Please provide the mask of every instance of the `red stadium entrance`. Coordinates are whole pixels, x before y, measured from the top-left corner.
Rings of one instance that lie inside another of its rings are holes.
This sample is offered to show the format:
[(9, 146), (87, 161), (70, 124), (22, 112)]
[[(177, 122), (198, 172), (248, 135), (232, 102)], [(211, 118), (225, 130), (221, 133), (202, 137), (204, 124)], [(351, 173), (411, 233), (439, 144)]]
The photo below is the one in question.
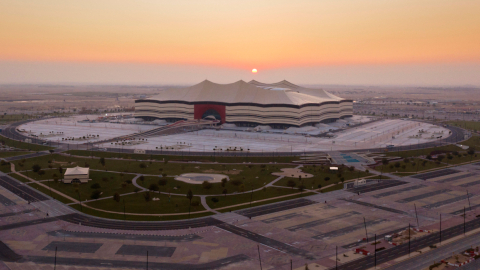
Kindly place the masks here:
[(225, 105), (203, 104), (195, 104), (194, 107), (194, 119), (203, 119), (207, 117), (210, 118), (215, 117), (215, 119), (220, 120), (221, 124), (225, 123), (226, 114), (226, 110)]

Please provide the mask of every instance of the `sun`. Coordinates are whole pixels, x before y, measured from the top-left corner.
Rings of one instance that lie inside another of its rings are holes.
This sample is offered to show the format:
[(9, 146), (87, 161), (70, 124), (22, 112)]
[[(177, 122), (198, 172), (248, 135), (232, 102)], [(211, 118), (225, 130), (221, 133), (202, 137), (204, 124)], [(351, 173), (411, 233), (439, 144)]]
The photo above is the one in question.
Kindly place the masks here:
[(257, 69), (253, 68), (255, 69), (252, 69), (252, 73), (257, 73)]

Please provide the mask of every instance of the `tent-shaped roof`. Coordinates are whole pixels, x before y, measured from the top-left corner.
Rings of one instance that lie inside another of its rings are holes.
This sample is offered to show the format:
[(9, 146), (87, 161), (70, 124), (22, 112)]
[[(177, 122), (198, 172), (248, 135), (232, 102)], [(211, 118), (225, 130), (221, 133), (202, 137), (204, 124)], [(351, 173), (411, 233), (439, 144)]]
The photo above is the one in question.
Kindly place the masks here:
[(89, 168), (85, 168), (77, 166), (78, 167), (71, 168), (67, 168), (65, 172), (65, 175), (87, 175), (89, 172)]
[[(218, 84), (206, 80), (198, 84), (189, 87), (164, 90), (158, 95), (151, 98), (151, 100), (168, 101), (203, 102), (217, 102), (229, 104), (242, 103), (267, 104), (276, 104), (299, 105), (315, 103), (320, 103), (330, 101), (338, 101), (342, 99), (321, 90), (302, 88), (298, 86), (294, 87), (276, 87), (285, 89), (275, 90), (273, 84), (270, 88), (251, 83), (247, 83), (241, 80), (230, 84)], [(295, 86), (293, 83), (291, 86)]]
[(248, 83), (250, 84), (267, 89), (273, 89), (277, 88), (284, 89), (289, 89), (298, 91), (298, 92), (317, 97), (326, 99), (337, 100), (341, 100), (343, 99), (339, 97), (325, 91), (325, 90), (321, 89), (317, 89), (307, 88), (300, 86), (294, 84), (285, 80), (279, 81), (281, 82), (273, 83), (269, 84), (256, 81), (257, 80), (253, 80)]

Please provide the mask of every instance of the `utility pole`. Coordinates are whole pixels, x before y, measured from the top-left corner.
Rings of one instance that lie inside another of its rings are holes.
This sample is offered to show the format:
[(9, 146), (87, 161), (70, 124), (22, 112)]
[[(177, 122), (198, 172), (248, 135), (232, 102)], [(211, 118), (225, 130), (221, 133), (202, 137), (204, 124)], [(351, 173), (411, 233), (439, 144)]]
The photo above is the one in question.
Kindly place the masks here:
[(441, 212), (440, 215), (440, 229), (439, 234), (440, 232), (440, 243), (441, 245), (442, 237), (442, 233), (441, 235), (442, 231), (442, 228), (441, 223), (442, 219), (441, 216)]
[(336, 246), (336, 259), (335, 260), (336, 264), (335, 269), (337, 270), (338, 268), (338, 246)]
[(464, 236), (466, 232), (465, 220), (466, 221), (465, 206), (464, 207), (464, 216), (463, 214), (464, 218)]
[(419, 225), (419, 223), (418, 216), (416, 206), (416, 204), (414, 204), (416, 216), (417, 224), (417, 228), (421, 227)]
[(410, 224), (409, 222), (408, 233), (408, 240), (409, 238), (408, 246), (408, 250), (409, 256), (410, 258)]
[(54, 270), (56, 270), (56, 264), (57, 250), (57, 245), (55, 248), (55, 253), (54, 266)]
[(376, 244), (377, 244), (376, 237), (376, 233), (375, 235), (375, 240), (374, 245), (375, 243), (375, 249), (374, 258), (375, 264), (374, 263), (375, 266), (375, 270), (376, 268), (377, 260), (376, 251), (377, 253)]
[(259, 256), (260, 268), (262, 270), (261, 258), (260, 254), (259, 245), (257, 245), (258, 252)]
[(365, 216), (364, 218), (364, 222), (366, 237), (366, 242), (368, 243), (369, 242), (368, 239), (367, 226), (366, 225)]
[(469, 205), (470, 211), (472, 210), (469, 198), (468, 188), (467, 190), (467, 197)]
[(148, 270), (148, 249), (147, 251), (146, 264), (146, 269)]

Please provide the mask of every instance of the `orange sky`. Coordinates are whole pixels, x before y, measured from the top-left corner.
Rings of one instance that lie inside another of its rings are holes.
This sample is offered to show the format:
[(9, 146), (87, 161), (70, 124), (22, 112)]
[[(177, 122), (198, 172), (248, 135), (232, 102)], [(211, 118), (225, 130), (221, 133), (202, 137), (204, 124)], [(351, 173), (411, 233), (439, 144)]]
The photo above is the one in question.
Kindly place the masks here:
[(180, 0), (172, 1), (150, 0), (70, 0), (17, 0), (12, 1), (0, 1), (0, 61), (124, 62), (170, 64), (204, 65), (248, 69), (255, 67), (259, 69), (313, 66), (362, 64), (447, 63), (480, 63), (480, 1), (470, 0), (294, 0)]

